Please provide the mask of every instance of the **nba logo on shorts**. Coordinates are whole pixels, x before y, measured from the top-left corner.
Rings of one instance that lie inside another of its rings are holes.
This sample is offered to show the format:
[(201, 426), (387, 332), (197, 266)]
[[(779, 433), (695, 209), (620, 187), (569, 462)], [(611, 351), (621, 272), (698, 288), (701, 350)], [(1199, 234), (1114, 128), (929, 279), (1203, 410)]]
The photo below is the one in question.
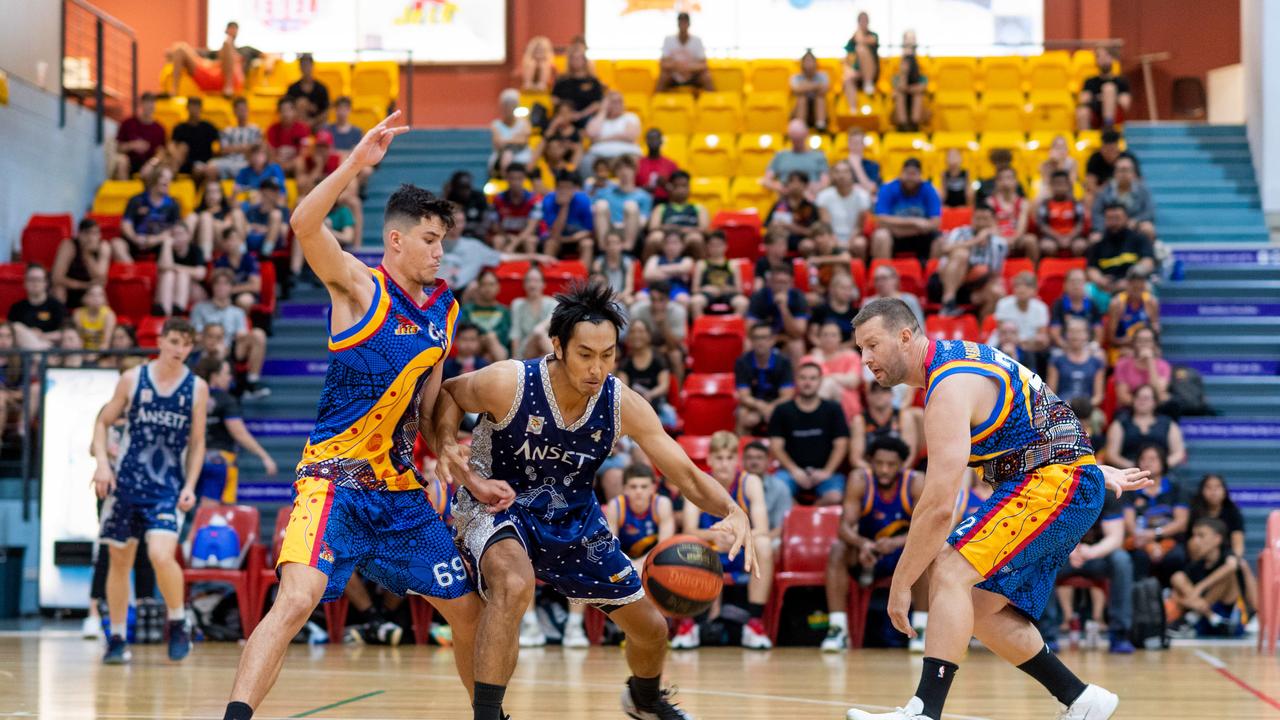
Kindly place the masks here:
[(528, 422), (526, 430), (528, 433), (540, 435), (544, 424), (544, 419), (540, 416), (531, 416), (528, 418)]

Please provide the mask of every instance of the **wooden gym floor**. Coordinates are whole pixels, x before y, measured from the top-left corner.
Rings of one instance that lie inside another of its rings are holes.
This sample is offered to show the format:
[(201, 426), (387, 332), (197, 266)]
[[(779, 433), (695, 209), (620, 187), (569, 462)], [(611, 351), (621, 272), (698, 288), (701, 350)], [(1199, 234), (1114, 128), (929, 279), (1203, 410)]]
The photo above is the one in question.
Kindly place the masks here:
[[(229, 643), (198, 644), (184, 663), (169, 663), (163, 645), (135, 646), (132, 665), (106, 668), (99, 663), (100, 644), (61, 630), (0, 633), (0, 718), (45, 718), (63, 720), (221, 719), (240, 647)], [(701, 720), (749, 720), (769, 718), (842, 718), (850, 703), (886, 709), (905, 702), (918, 680), (919, 658), (902, 651), (870, 650), (829, 657), (811, 648), (783, 648), (766, 653), (718, 648), (671, 653), (665, 679), (679, 687), (678, 701)], [(256, 718), (386, 719), (471, 717), (448, 650), (412, 647), (294, 646), (290, 649), (280, 680)], [(1172, 650), (1117, 657), (1101, 652), (1066, 651), (1063, 658), (1081, 675), (1122, 695), (1118, 717), (1123, 720), (1181, 718), (1280, 718), (1280, 662), (1256, 654), (1251, 644), (1176, 646)], [(523, 651), (504, 706), (516, 720), (564, 720), (620, 717), (619, 696), (627, 670), (618, 647), (573, 651), (550, 648)], [(947, 717), (1004, 720), (1057, 717), (1057, 705), (1031, 680), (983, 649), (974, 649), (962, 667), (947, 707)]]

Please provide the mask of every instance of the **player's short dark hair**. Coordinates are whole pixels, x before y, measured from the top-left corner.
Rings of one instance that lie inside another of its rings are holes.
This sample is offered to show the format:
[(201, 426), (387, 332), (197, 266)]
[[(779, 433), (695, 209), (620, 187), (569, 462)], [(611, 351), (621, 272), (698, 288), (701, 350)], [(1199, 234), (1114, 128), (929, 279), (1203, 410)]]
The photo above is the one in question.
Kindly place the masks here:
[(1202, 517), (1193, 524), (1192, 529), (1203, 526), (1210, 528), (1215, 533), (1225, 540), (1228, 536), (1229, 532), (1227, 525), (1221, 519), (1214, 517)]
[(559, 340), (562, 350), (566, 351), (577, 323), (595, 323), (606, 322), (612, 324), (617, 334), (628, 324), (625, 312), (615, 298), (615, 294), (609, 285), (602, 283), (576, 282), (563, 292), (555, 295), (557, 305), (550, 319), (548, 330), (550, 336)]
[(228, 363), (227, 359), (220, 356), (212, 355), (203, 355), (195, 366), (194, 371), (197, 376), (207, 381), (215, 374), (219, 372), (224, 364)]
[(79, 222), (77, 226), (78, 232), (84, 232), (100, 226), (94, 218), (86, 217)]
[(681, 170), (677, 170), (672, 173), (668, 180), (670, 184), (682, 179), (686, 181), (691, 181), (691, 175), (687, 171)]
[(653, 482), (657, 482), (653, 471), (648, 465), (640, 463), (635, 463), (628, 466), (624, 471), (623, 479), (624, 483), (632, 478), (645, 478)]
[(1112, 129), (1110, 130), (1106, 130), (1101, 133), (1100, 140), (1102, 144), (1116, 144), (1120, 142), (1122, 136), (1117, 130)]
[(1070, 181), (1070, 174), (1063, 170), (1057, 170), (1052, 172), (1050, 177), (1051, 181), (1054, 180), (1064, 179)]
[(786, 175), (786, 182), (789, 183), (797, 179), (806, 184), (810, 183), (810, 177), (808, 173), (800, 170), (793, 170)]
[(447, 231), (454, 228), (454, 204), (433, 194), (429, 191), (409, 183), (404, 183), (388, 197), (384, 215), (384, 227), (394, 222), (406, 223), (412, 226), (427, 218), (436, 218), (440, 220)]
[(345, 106), (349, 108), (352, 106), (352, 100), (349, 96), (343, 95), (337, 98), (334, 103), (335, 107), (338, 106)]
[(1129, 209), (1122, 203), (1118, 201), (1111, 201), (1104, 204), (1104, 213), (1113, 210), (1118, 209), (1125, 212), (1127, 214)]
[(913, 168), (918, 171), (922, 171), (922, 165), (920, 160), (915, 157), (908, 157), (903, 163), (902, 170), (905, 170), (909, 168)]
[(455, 329), (455, 338), (464, 332), (473, 331), (480, 332), (479, 326), (470, 322), (460, 322)]
[(763, 442), (756, 440), (746, 444), (743, 448), (743, 455), (746, 451), (753, 450), (768, 453), (768, 448)]
[(523, 163), (513, 162), (508, 164), (505, 170), (505, 174), (508, 174), (512, 172), (519, 172), (528, 176), (528, 168)]
[(898, 298), (880, 297), (867, 302), (854, 318), (853, 323), (855, 328), (859, 327), (877, 317), (881, 318), (887, 330), (896, 331), (905, 328), (911, 329), (915, 334), (920, 332), (919, 322), (915, 314), (907, 304)]
[(867, 450), (867, 457), (873, 457), (877, 451), (886, 450), (896, 453), (903, 462), (910, 456), (910, 447), (900, 438), (893, 435), (880, 435), (873, 440)]
[(581, 186), (581, 180), (577, 173), (574, 171), (566, 169), (561, 169), (555, 173), (555, 181), (557, 185), (564, 183), (570, 183), (577, 187)]
[(196, 332), (194, 327), (187, 319), (179, 317), (171, 317), (163, 323), (160, 336), (164, 336), (172, 332), (174, 332), (184, 335), (193, 342), (196, 336)]

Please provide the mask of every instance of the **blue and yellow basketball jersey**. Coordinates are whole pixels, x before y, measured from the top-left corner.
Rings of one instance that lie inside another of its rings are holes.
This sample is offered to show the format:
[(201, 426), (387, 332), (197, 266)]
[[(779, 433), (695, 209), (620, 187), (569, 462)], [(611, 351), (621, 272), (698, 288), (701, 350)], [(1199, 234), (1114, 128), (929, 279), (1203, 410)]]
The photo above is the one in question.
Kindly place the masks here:
[(1118, 293), (1116, 297), (1121, 303), (1122, 309), (1117, 323), (1116, 332), (1117, 337), (1128, 337), (1140, 326), (1151, 324), (1151, 319), (1147, 309), (1147, 303), (1150, 298), (1150, 293), (1144, 291), (1141, 296), (1135, 298), (1127, 290)]
[(997, 401), (990, 415), (971, 431), (971, 451), (968, 465), (979, 469), (985, 481), (995, 486), (1008, 479), (1020, 479), (1037, 468), (1055, 464), (1069, 465), (1093, 453), (1088, 436), (1068, 404), (1057, 397), (1038, 375), (992, 347), (965, 341), (942, 340), (934, 342), (926, 357), (926, 406), (933, 390), (941, 380), (958, 373), (976, 374), (992, 379), (998, 386)]
[(380, 268), (370, 270), (375, 289), (372, 303), (367, 313), (352, 328), (329, 336), (329, 364), (319, 404), (318, 417), (296, 472), (299, 479), (313, 477), (331, 481), (335, 486), (359, 489), (400, 491), (424, 487), (413, 461), (413, 447), (417, 432), (419, 392), (430, 371), (448, 355), (459, 308), (446, 284), (441, 280), (420, 307)]
[(649, 551), (658, 541), (658, 524), (656, 516), (656, 508), (658, 497), (656, 493), (643, 513), (637, 513), (633, 507), (628, 504), (625, 495), (620, 495), (613, 500), (619, 520), (618, 536), (622, 551), (632, 558), (639, 558)]
[[(744, 511), (750, 514), (750, 505), (745, 493), (745, 485), (744, 478), (748, 474), (740, 470), (732, 483), (727, 489), (729, 494)], [(702, 512), (699, 517), (699, 529), (708, 529), (721, 520), (721, 518), (706, 512)]]
[(912, 471), (904, 470), (895, 481), (893, 491), (888, 493), (887, 500), (881, 493), (871, 472), (864, 470), (865, 491), (863, 504), (858, 530), (860, 536), (875, 539), (893, 537), (907, 532), (913, 511), (911, 492)]

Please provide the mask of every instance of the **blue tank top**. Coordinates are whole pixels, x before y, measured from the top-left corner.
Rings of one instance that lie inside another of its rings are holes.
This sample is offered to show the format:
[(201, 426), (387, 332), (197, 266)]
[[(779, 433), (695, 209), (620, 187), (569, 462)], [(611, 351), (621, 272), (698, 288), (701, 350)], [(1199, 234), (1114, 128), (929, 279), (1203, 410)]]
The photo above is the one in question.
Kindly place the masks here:
[(958, 373), (976, 374), (993, 380), (998, 387), (997, 400), (991, 414), (971, 431), (970, 467), (978, 468), (984, 480), (993, 486), (1010, 479), (1020, 479), (1035, 469), (1053, 464), (1073, 464), (1092, 457), (1092, 449), (1088, 436), (1068, 404), (1058, 398), (1036, 374), (1001, 352), (989, 346), (966, 341), (941, 340), (932, 344), (925, 359), (926, 382), (926, 406), (933, 390), (941, 380)]
[(417, 434), (419, 392), (431, 369), (447, 357), (459, 308), (446, 284), (441, 280), (420, 307), (380, 268), (370, 270), (374, 287), (373, 303), (363, 318), (351, 328), (330, 337), (327, 373), (319, 402), (318, 417), (297, 469), (297, 478), (316, 477), (331, 481), (334, 485), (356, 489), (398, 491), (423, 488), (422, 481), (412, 457)]
[(516, 502), (542, 527), (542, 535), (561, 542), (573, 542), (589, 529), (585, 526), (599, 516), (593, 485), (599, 466), (607, 459), (620, 432), (620, 387), (615, 377), (608, 375), (598, 392), (589, 399), (581, 417), (570, 425), (562, 417), (551, 386), (549, 358), (520, 360), (515, 399), (505, 418), (497, 420), (485, 414), (473, 432), (471, 468), (482, 477), (507, 481), (517, 495)]
[[(673, 299), (679, 294), (687, 294), (691, 291), (688, 278), (681, 276), (669, 278), (670, 288), (670, 294)], [(657, 256), (657, 264), (660, 266), (675, 264), (685, 261), (685, 257), (673, 259), (669, 259), (662, 255)]]
[(623, 552), (632, 558), (639, 558), (649, 551), (658, 541), (658, 524), (656, 516), (656, 508), (658, 497), (656, 492), (649, 505), (641, 515), (627, 501), (625, 495), (620, 495), (613, 500), (620, 521), (618, 535)]
[[(729, 496), (750, 516), (750, 504), (746, 496), (744, 479), (747, 474), (743, 471), (739, 471), (733, 482), (727, 489)], [(703, 511), (699, 517), (699, 529), (709, 529), (723, 518)], [(729, 548), (716, 548), (724, 552)]]
[(185, 480), (184, 457), (190, 437), (195, 384), (195, 375), (185, 368), (183, 378), (169, 394), (161, 395), (150, 377), (151, 362), (140, 367), (127, 415), (127, 423), (117, 457), (117, 496), (136, 501), (155, 501), (177, 497)]
[(1140, 325), (1150, 325), (1151, 319), (1147, 310), (1146, 303), (1151, 294), (1144, 292), (1137, 300), (1137, 305), (1133, 304), (1134, 298), (1128, 291), (1124, 291), (1117, 296), (1122, 298), (1122, 309), (1117, 323), (1116, 332), (1117, 337), (1126, 337)]
[(863, 470), (865, 486), (863, 506), (857, 532), (863, 537), (875, 539), (893, 537), (904, 533), (908, 530), (913, 510), (911, 495), (911, 483), (913, 475), (911, 471), (903, 471), (895, 480), (894, 486), (887, 499), (883, 497), (871, 472)]

